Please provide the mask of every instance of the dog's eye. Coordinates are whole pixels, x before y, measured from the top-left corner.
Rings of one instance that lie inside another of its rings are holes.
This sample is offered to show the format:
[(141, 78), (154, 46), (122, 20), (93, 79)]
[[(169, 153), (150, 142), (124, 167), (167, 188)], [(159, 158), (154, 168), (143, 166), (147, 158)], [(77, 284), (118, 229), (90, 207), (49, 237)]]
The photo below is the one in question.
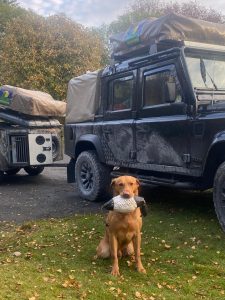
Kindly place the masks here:
[(119, 187), (120, 185), (121, 187), (125, 185), (123, 183), (119, 183)]
[(132, 186), (133, 186), (133, 182), (130, 182), (129, 185)]

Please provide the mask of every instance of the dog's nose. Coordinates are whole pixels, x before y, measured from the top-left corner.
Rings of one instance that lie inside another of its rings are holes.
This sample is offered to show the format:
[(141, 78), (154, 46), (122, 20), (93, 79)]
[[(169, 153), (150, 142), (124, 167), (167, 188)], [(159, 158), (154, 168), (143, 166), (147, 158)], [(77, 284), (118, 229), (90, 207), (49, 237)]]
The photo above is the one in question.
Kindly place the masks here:
[(130, 198), (131, 197), (130, 192), (126, 191), (123, 191), (122, 196), (122, 197), (126, 198)]

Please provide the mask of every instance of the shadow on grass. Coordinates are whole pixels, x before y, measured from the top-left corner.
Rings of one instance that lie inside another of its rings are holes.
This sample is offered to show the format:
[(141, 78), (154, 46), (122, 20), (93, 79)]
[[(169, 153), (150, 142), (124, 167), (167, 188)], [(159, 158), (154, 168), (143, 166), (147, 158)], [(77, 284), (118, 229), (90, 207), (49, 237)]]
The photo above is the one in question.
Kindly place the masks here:
[(197, 215), (197, 216), (205, 218), (216, 218), (213, 203), (213, 199), (212, 190), (202, 192), (196, 191), (188, 191), (162, 187), (158, 187), (148, 188), (144, 187), (141, 191), (141, 195), (144, 197), (148, 204), (152, 209), (158, 209), (170, 212), (170, 213), (181, 212), (185, 214)]

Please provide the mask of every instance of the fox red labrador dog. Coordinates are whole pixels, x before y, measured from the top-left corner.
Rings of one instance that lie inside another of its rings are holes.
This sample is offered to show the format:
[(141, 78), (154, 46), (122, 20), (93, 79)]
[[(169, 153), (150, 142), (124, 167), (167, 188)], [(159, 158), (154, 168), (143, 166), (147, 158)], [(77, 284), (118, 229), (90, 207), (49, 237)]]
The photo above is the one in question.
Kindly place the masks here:
[[(142, 219), (141, 212), (139, 207), (134, 207), (133, 211), (125, 212), (116, 211), (114, 210), (109, 212), (106, 218), (106, 223), (105, 234), (103, 238), (100, 242), (97, 248), (97, 257), (107, 258), (111, 256), (112, 260), (112, 269), (111, 274), (115, 276), (120, 275), (119, 271), (118, 258), (125, 255), (131, 255), (135, 254), (135, 259), (136, 265), (138, 272), (146, 273), (146, 272), (142, 264), (140, 252), (141, 246), (141, 237)], [(132, 199), (134, 196), (138, 196), (138, 189), (140, 184), (138, 180), (131, 176), (122, 176), (112, 180), (112, 184), (113, 192), (114, 196), (118, 196), (125, 204), (128, 199)]]

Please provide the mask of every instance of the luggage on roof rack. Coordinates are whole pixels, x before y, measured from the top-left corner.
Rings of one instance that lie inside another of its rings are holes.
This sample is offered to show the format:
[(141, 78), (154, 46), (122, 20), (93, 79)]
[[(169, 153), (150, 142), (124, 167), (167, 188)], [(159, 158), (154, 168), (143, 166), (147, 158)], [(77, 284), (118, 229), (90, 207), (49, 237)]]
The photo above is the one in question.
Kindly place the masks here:
[(225, 25), (187, 17), (173, 13), (172, 13), (157, 19), (144, 20), (135, 25), (131, 25), (125, 32), (113, 35), (110, 39), (111, 49), (111, 57), (115, 60), (119, 61), (125, 59), (149, 53), (151, 47), (155, 47), (157, 43), (165, 44), (169, 42), (171, 47), (182, 41), (190, 41), (210, 44), (225, 45)]

